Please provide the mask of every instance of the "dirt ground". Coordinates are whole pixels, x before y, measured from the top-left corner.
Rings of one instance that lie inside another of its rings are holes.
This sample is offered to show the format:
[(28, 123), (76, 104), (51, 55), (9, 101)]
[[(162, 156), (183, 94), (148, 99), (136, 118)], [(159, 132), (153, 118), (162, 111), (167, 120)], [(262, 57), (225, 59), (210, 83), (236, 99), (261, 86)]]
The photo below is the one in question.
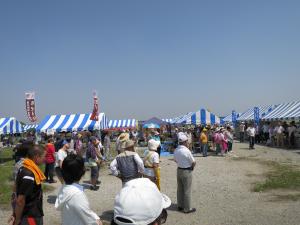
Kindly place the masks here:
[[(216, 157), (211, 152), (211, 156), (204, 158), (200, 155), (195, 156), (197, 164), (193, 174), (192, 205), (197, 208), (197, 213), (186, 215), (176, 211), (176, 163), (169, 157), (165, 157), (161, 159), (162, 183), (162, 192), (168, 195), (172, 201), (172, 205), (168, 211), (169, 215), (166, 224), (181, 225), (190, 225), (194, 224), (209, 225), (300, 225), (300, 201), (274, 201), (272, 200), (276, 192), (258, 193), (252, 192), (253, 183), (264, 179), (263, 175), (269, 168), (261, 163), (256, 163), (254, 159), (260, 159), (288, 163), (300, 166), (300, 151), (295, 151), (278, 149), (261, 146), (256, 146), (256, 149), (250, 151), (247, 144), (234, 143), (234, 152), (225, 157)], [(115, 196), (121, 188), (121, 183), (117, 178), (113, 177), (107, 169), (101, 170), (101, 179), (102, 183), (98, 191), (85, 190), (93, 210), (98, 213), (102, 220), (107, 221), (111, 220), (114, 201)], [(44, 194), (44, 210), (45, 214), (44, 221), (44, 225), (60, 225), (60, 213), (55, 210), (54, 206), (57, 190), (60, 186), (56, 184), (56, 191)], [(1, 209), (0, 216), (1, 224), (4, 224), (10, 212)], [(82, 181), (83, 183), (89, 179), (89, 171)], [(253, 160), (235, 160), (242, 158), (247, 158), (249, 157)]]

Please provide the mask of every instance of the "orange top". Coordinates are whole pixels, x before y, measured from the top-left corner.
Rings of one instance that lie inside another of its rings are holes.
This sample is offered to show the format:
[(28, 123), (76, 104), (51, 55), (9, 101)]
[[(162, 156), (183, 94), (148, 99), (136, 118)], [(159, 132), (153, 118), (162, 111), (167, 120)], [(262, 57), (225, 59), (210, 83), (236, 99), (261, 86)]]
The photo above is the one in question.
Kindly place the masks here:
[(202, 132), (200, 136), (201, 143), (203, 144), (207, 144), (208, 143), (208, 139), (206, 134), (203, 132)]

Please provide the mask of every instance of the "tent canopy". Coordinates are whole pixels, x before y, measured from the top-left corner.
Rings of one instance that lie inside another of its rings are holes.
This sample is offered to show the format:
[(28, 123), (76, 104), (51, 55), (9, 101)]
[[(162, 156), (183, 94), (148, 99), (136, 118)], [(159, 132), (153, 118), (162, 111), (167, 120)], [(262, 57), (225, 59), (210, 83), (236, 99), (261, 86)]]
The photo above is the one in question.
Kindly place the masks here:
[[(243, 113), (241, 113), (239, 117), (236, 119), (239, 121), (245, 121), (254, 120), (254, 107), (253, 107), (249, 109)], [(266, 115), (272, 111), (272, 110), (276, 108), (276, 105), (269, 105), (267, 106), (262, 106), (258, 107), (259, 109), (260, 118), (264, 117)]]
[(10, 134), (23, 133), (24, 131), (22, 124), (13, 117), (9, 117), (5, 118), (0, 118), (0, 134)]
[(190, 112), (186, 114), (179, 117), (175, 120), (174, 121), (175, 125), (176, 124), (186, 123), (186, 122), (190, 117), (191, 119), (191, 117), (194, 113), (195, 112)]
[(299, 119), (300, 117), (300, 101), (295, 101), (297, 102), (293, 102), (280, 104), (273, 110), (267, 114), (262, 117), (263, 120), (268, 120), (287, 119)]
[(167, 123), (173, 123), (173, 119), (169, 118), (165, 119), (160, 119), (163, 121)]
[(38, 124), (25, 124), (27, 125), (23, 126), (24, 132), (26, 132), (28, 130), (32, 129), (36, 129), (38, 126)]
[[(222, 120), (225, 122), (232, 122), (232, 113), (228, 114), (230, 115), (225, 116)], [(236, 113), (237, 117), (237, 120), (241, 114), (240, 113)]]
[(145, 124), (149, 124), (153, 123), (154, 124), (158, 124), (159, 126), (168, 124), (169, 123), (162, 121), (164, 120), (162, 120), (158, 118), (154, 117), (148, 120), (143, 122), (143, 126)]
[(93, 130), (100, 130), (107, 129), (108, 127), (108, 121), (104, 113), (100, 113), (99, 116), (99, 120), (97, 121), (90, 120), (91, 114), (81, 114), (59, 115), (50, 115), (46, 116), (42, 122), (40, 123), (36, 129), (39, 132), (45, 132), (49, 130), (57, 132), (68, 131), (68, 132), (72, 131)]
[(137, 123), (136, 119), (125, 119), (121, 120), (110, 120), (108, 124), (108, 128), (111, 129), (118, 129), (135, 128), (137, 124)]
[(189, 113), (184, 116), (180, 119), (177, 121), (184, 124), (195, 124), (193, 125), (205, 124), (203, 125), (209, 124), (213, 125), (215, 124), (219, 124), (221, 123), (221, 119), (219, 117), (205, 109), (201, 109), (198, 111), (193, 113)]

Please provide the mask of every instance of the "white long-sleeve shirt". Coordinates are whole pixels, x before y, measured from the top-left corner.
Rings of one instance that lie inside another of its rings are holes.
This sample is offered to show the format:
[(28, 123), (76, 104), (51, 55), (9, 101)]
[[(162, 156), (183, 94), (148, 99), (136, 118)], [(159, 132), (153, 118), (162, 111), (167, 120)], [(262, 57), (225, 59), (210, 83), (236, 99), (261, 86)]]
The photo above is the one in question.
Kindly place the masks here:
[(81, 185), (75, 183), (71, 185), (63, 185), (60, 190), (57, 197), (55, 204), (55, 208), (59, 211), (61, 211), (62, 221), (62, 225), (88, 225), (86, 224), (93, 225), (98, 225), (98, 221), (100, 219), (97, 214), (90, 209), (89, 203)]

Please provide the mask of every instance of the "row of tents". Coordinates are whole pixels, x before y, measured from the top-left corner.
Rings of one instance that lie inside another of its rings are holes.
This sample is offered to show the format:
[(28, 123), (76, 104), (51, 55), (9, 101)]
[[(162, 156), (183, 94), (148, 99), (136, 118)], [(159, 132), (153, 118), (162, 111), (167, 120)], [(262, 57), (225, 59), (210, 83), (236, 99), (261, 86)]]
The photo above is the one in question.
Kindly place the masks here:
[[(300, 101), (293, 101), (295, 102), (284, 103), (276, 105), (272, 105), (262, 106), (258, 107), (259, 115), (259, 119), (264, 121), (285, 120), (299, 120), (300, 118)], [(254, 120), (255, 116), (254, 107), (253, 108), (249, 108), (249, 109), (242, 113), (238, 113), (236, 114), (237, 118), (236, 117), (237, 121), (247, 121)], [(223, 118), (223, 122), (232, 122), (233, 118), (233, 113), (230, 113), (230, 114)]]
[[(32, 124), (24, 125), (13, 117), (5, 118), (0, 118), (0, 134), (7, 134), (22, 133), (34, 128), (38, 132), (48, 132), (46, 131), (61, 132), (91, 130), (122, 129), (137, 127), (138, 121), (135, 119), (109, 120), (104, 113), (100, 113), (98, 122), (90, 120), (91, 114), (47, 115), (39, 124)], [(175, 118), (169, 119), (163, 119), (161, 120), (169, 124), (195, 125), (202, 124), (221, 124), (227, 122), (232, 122), (235, 116), (231, 113), (223, 118), (218, 117), (213, 113), (205, 109), (201, 109), (195, 112), (190, 112)], [(259, 113), (260, 120), (295, 120), (300, 119), (300, 101), (293, 102), (275, 105), (271, 105), (258, 107)], [(254, 106), (242, 113), (236, 113), (236, 121), (246, 121), (255, 120)]]
[(33, 129), (39, 132), (69, 132), (73, 131), (96, 130), (116, 129), (123, 128), (136, 128), (138, 121), (134, 119), (112, 120), (108, 120), (107, 116), (103, 113), (100, 113), (97, 121), (90, 120), (91, 114), (74, 114), (64, 115), (60, 114), (56, 115), (48, 115), (38, 124), (23, 124), (13, 117), (4, 118), (0, 118), (0, 134), (10, 134), (21, 133), (26, 132)]

